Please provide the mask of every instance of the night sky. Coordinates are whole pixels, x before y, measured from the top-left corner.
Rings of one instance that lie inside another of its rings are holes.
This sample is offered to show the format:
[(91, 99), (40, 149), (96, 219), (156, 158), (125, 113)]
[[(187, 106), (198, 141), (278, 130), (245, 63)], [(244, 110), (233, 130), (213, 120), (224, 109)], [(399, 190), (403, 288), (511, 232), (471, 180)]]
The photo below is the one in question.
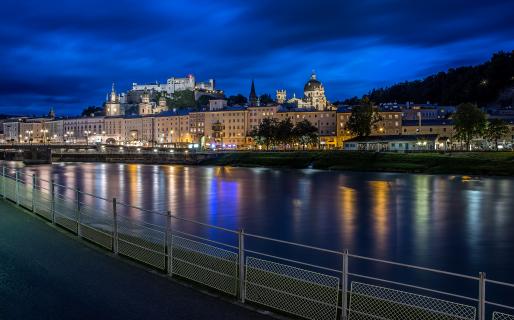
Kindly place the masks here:
[(216, 79), (218, 88), (230, 95), (240, 92), (248, 96), (252, 77), (256, 82), (257, 94), (274, 93), (278, 87), (302, 95), (303, 85), (314, 68), (325, 86), (328, 98), (334, 100), (363, 94), (375, 87), (386, 86), (400, 81), (417, 79), (450, 67), (482, 63), (495, 51), (514, 49), (514, 1), (435, 0), (427, 1), (390, 0), (386, 1), (362, 0), (357, 1), (299, 0), (292, 1), (272, 0), (244, 1), (226, 0), (110, 1), (102, 0), (72, 1), (19, 1), (3, 0), (0, 9), (0, 113), (39, 114), (54, 106), (58, 114), (78, 114), (87, 105), (101, 105), (114, 80), (120, 90), (128, 90), (133, 82), (164, 82), (167, 77), (194, 74), (198, 80)]

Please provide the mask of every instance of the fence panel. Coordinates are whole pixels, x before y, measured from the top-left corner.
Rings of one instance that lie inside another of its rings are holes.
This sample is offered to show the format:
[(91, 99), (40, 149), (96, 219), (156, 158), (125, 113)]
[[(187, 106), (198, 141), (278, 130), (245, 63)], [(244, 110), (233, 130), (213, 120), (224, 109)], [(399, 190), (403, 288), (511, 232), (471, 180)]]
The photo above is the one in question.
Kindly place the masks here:
[(309, 319), (336, 319), (337, 315), (337, 310), (339, 287), (339, 278), (286, 265), (260, 259), (248, 256), (246, 266), (246, 299), (260, 304), (292, 314)]
[(111, 213), (102, 210), (92, 205), (87, 205), (81, 202), (80, 210), (81, 236), (111, 251), (113, 244), (113, 239), (112, 235), (113, 229), (113, 218)]
[(34, 195), (33, 193), (34, 201), (34, 212), (39, 215), (49, 220), (52, 218), (51, 211), (52, 204), (51, 203), (51, 191), (40, 186), (36, 185), (36, 189), (34, 189)]
[(155, 267), (162, 270), (166, 270), (165, 237), (165, 233), (159, 230), (156, 230), (125, 218), (119, 218), (118, 225), (118, 252), (121, 254)]
[(78, 226), (76, 218), (77, 216), (77, 210), (76, 203), (73, 199), (61, 194), (56, 193), (54, 199), (54, 204), (55, 222), (61, 226), (77, 234), (77, 226)]
[(5, 192), (4, 185), (4, 178), (1, 174), (3, 173), (0, 172), (0, 196), (4, 196)]
[(232, 295), (236, 295), (237, 291), (238, 255), (237, 253), (216, 247), (200, 242), (177, 236), (173, 236), (171, 246), (172, 268), (172, 273), (189, 279)]
[(28, 209), (32, 209), (32, 184), (21, 180), (18, 180), (17, 185), (18, 183), (18, 196), (19, 204), (24, 207)]
[(493, 316), (492, 319), (495, 320), (514, 320), (514, 315), (511, 315), (503, 313), (497, 312), (493, 312)]
[(352, 282), (350, 295), (349, 314), (349, 320), (386, 319), (396, 320), (407, 319), (453, 320), (462, 319), (474, 320), (476, 315), (476, 308), (471, 306), (411, 293), (368, 284), (357, 282)]
[(6, 173), (5, 190), (5, 194), (6, 198), (12, 201), (16, 201), (16, 186), (15, 177), (13, 176), (11, 176)]

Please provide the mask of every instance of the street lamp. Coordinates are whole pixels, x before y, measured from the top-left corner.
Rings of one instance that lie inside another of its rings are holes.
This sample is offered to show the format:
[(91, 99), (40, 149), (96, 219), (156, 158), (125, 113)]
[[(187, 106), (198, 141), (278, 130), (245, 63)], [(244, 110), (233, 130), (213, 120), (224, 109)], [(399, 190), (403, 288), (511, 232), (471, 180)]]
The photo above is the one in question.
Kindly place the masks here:
[(48, 133), (48, 129), (41, 129), (40, 132), (43, 133), (43, 143), (46, 143), (46, 133)]
[(87, 130), (83, 132), (85, 133), (84, 134), (86, 137), (86, 144), (87, 146), (89, 141), (88, 140), (89, 134), (91, 134), (91, 131)]
[(28, 135), (29, 143), (32, 144), (32, 138), (33, 130), (27, 130), (26, 133)]

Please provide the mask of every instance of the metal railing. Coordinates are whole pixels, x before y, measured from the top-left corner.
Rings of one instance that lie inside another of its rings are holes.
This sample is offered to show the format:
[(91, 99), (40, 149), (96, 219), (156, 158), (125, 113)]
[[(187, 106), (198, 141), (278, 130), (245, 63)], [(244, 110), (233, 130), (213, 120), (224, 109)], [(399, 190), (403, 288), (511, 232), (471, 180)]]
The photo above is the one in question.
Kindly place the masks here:
[(193, 282), (221, 293), (278, 313), (309, 319), (476, 319), (514, 320), (514, 284), (487, 279), (485, 273), (472, 276), (357, 255), (345, 250), (341, 252), (220, 227), (180, 217), (169, 212), (156, 212), (89, 193), (13, 169), (2, 166), (0, 177), (0, 196), (109, 251), (160, 270), (170, 276)]

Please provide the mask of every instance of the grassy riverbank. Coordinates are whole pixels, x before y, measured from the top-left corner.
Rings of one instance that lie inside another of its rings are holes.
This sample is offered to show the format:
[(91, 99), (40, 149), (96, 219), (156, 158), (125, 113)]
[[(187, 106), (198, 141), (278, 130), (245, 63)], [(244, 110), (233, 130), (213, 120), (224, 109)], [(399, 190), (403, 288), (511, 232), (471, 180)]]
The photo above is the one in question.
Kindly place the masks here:
[(221, 154), (217, 158), (204, 161), (200, 164), (239, 166), (253, 166), (304, 168), (310, 167), (320, 169), (362, 171), (379, 171), (425, 173), (464, 174), (469, 175), (503, 175), (514, 176), (514, 152), (475, 152), (435, 153), (374, 153), (333, 151), (325, 152), (316, 151), (310, 152), (297, 151), (299, 152), (246, 152)]

